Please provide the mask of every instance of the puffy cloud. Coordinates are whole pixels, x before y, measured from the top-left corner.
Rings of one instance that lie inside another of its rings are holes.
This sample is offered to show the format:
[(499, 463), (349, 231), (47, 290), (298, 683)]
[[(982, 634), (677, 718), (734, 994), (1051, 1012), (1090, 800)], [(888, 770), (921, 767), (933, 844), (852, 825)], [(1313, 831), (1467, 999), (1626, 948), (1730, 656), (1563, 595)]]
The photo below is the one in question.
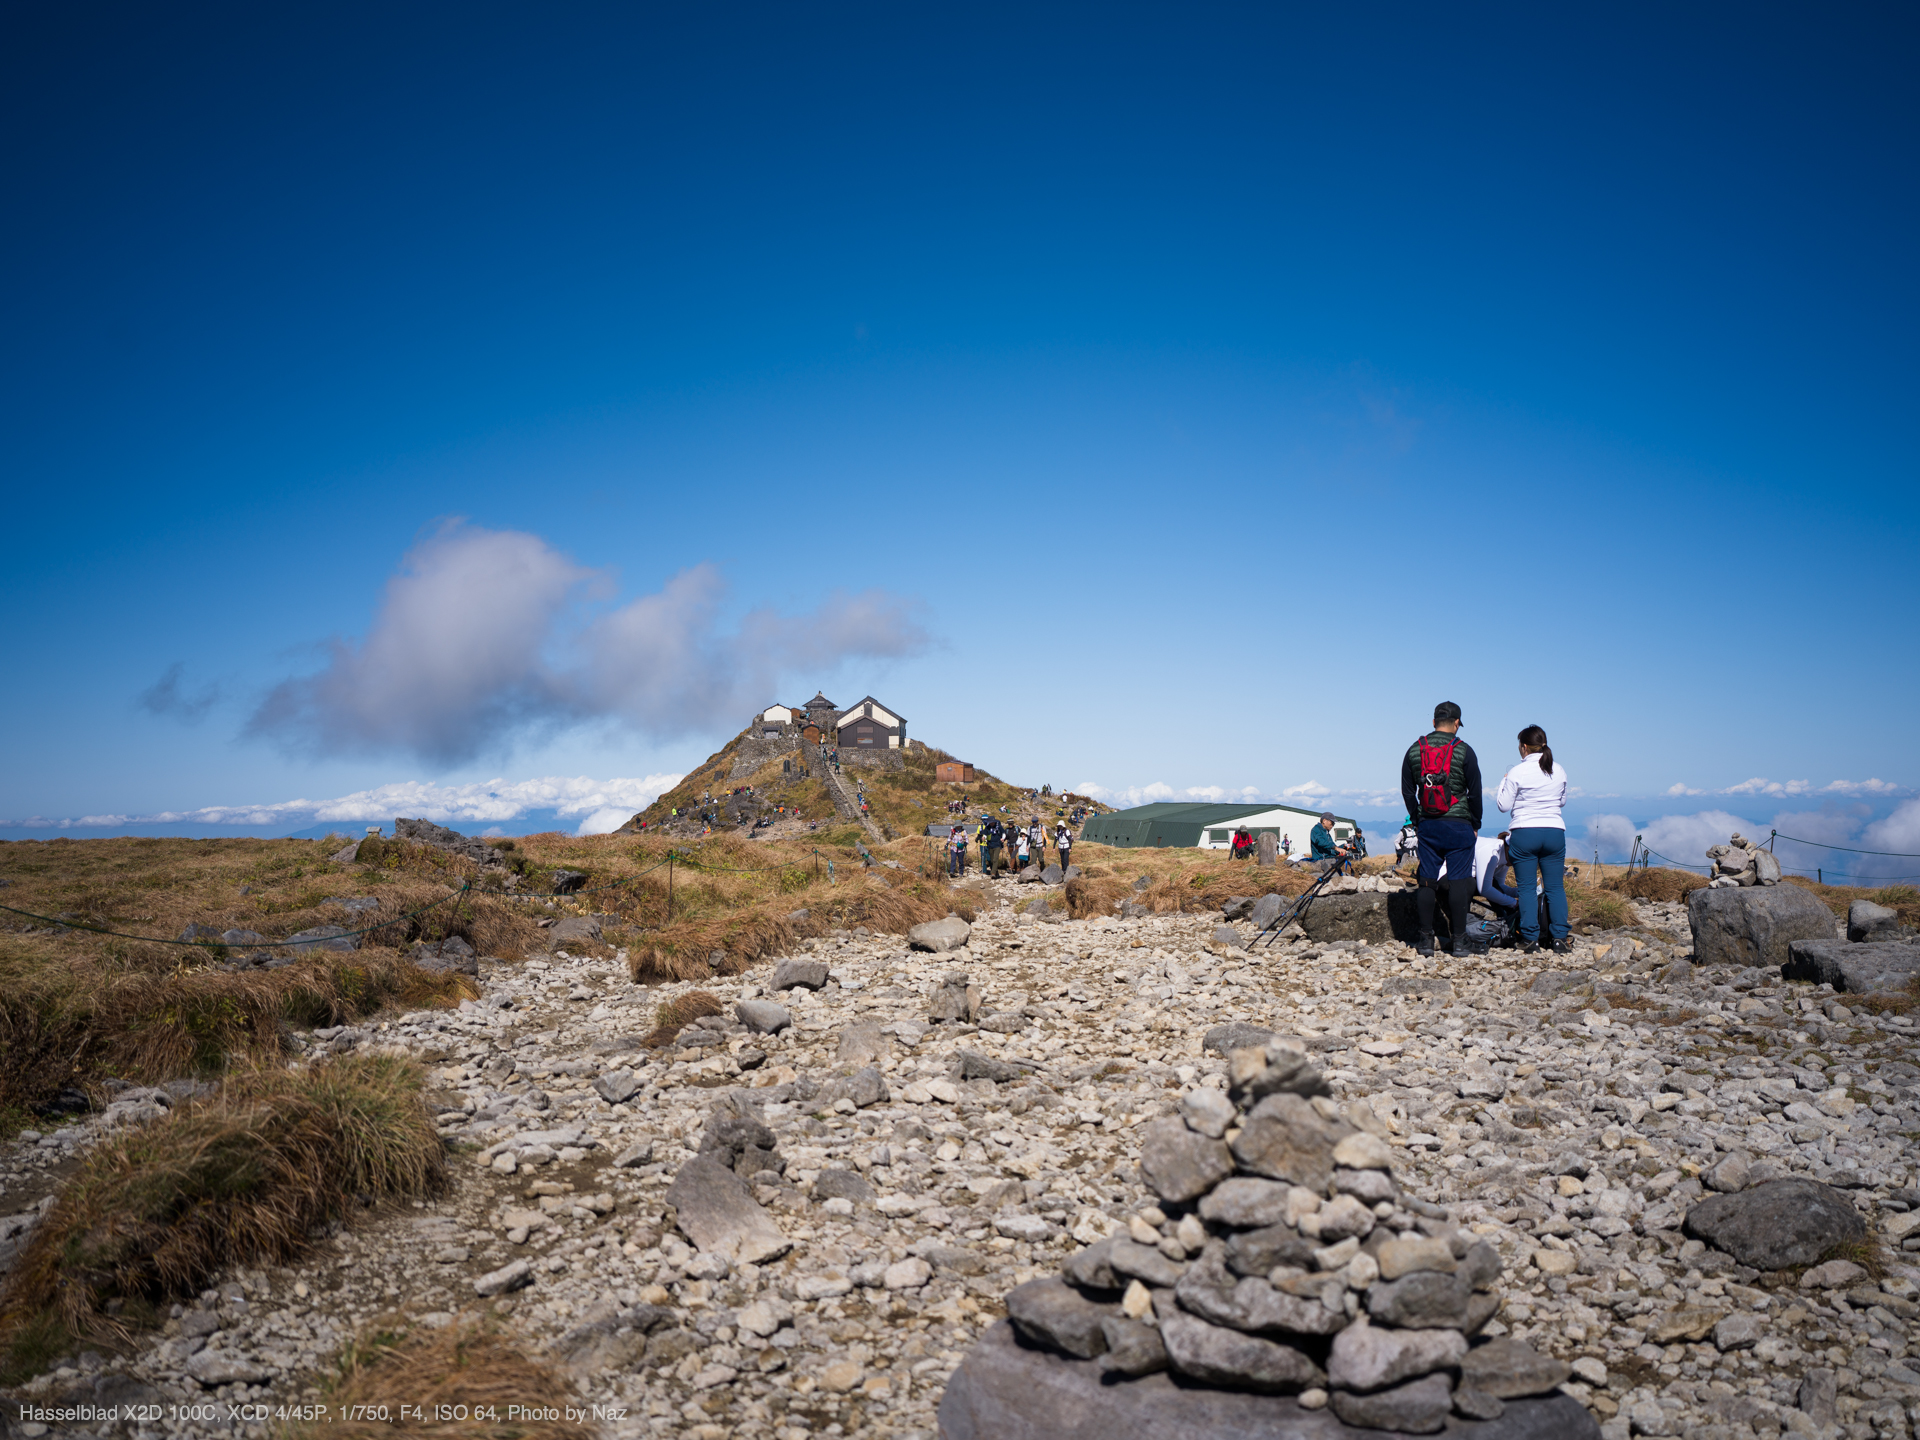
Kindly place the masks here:
[[(514, 782), (499, 779), (462, 785), (444, 785), (415, 781), (394, 783), (324, 800), (303, 799), (247, 805), (224, 805), (140, 815), (110, 814), (61, 819), (34, 817), (16, 823), (35, 828), (122, 827), (141, 824), (304, 827), (311, 824), (338, 822), (391, 822), (397, 815), (449, 824), (493, 822), (492, 829), (533, 812), (588, 816), (577, 834), (607, 833), (681, 780), (681, 774), (654, 774), (641, 778), (545, 777)], [(587, 828), (617, 811), (619, 819), (600, 828)]]
[[(1622, 859), (1631, 852), (1632, 840), (1640, 830), (1629, 817), (1612, 814), (1601, 814), (1588, 817), (1585, 849), (1589, 854), (1598, 849), (1603, 859)], [(1569, 848), (1577, 851), (1580, 847), (1571, 843)]]
[(1702, 790), (1688, 787), (1683, 782), (1677, 782), (1667, 789), (1666, 794), (1673, 797), (1692, 796), (1697, 796), (1707, 793)]
[(749, 612), (731, 634), (719, 628), (726, 585), (716, 568), (703, 564), (674, 576), (660, 591), (606, 611), (608, 576), (579, 566), (535, 535), (451, 525), (414, 548), (389, 584), (368, 634), (358, 642), (335, 639), (321, 671), (284, 680), (270, 691), (250, 720), (249, 731), (318, 753), (407, 753), (435, 763), (464, 762), (523, 733), (608, 719), (656, 736), (672, 736), (739, 720), (774, 694), (784, 673), (819, 673), (855, 656), (882, 658), (912, 655), (927, 643), (906, 602), (879, 592), (831, 595), (812, 613), (785, 617), (765, 608)]
[(201, 721), (221, 696), (219, 685), (211, 683), (190, 691), (184, 684), (184, 662), (174, 662), (156, 682), (141, 693), (137, 702), (141, 708), (156, 716), (174, 718), (190, 724)]
[(1836, 780), (1821, 788), (1823, 793), (1832, 793), (1848, 795), (1860, 795), (1889, 796), (1904, 793), (1907, 788), (1876, 778), (1859, 782)]
[(1312, 780), (1303, 784), (1287, 787), (1280, 792), (1283, 799), (1300, 803), (1307, 803), (1334, 793), (1330, 788)]
[(1729, 787), (1717, 793), (1732, 795), (1745, 794), (1779, 796), (1811, 794), (1813, 788), (1810, 782), (1805, 780), (1793, 780), (1785, 782), (1772, 781), (1762, 777), (1755, 777)]
[(637, 807), (616, 807), (599, 808), (584, 818), (576, 828), (575, 835), (585, 836), (612, 833), (630, 820)]

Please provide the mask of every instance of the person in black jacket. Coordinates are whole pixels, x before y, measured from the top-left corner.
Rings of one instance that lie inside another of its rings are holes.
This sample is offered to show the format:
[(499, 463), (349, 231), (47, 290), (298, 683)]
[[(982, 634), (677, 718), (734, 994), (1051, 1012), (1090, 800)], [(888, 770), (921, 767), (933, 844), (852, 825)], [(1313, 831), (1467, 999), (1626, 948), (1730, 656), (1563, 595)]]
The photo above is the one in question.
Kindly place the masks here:
[(1482, 781), (1476, 755), (1458, 735), (1462, 722), (1461, 707), (1450, 701), (1435, 706), (1433, 731), (1412, 743), (1402, 760), (1401, 787), (1408, 814), (1417, 821), (1418, 855), (1416, 908), (1418, 928), (1415, 950), (1422, 955), (1433, 955), (1440, 868), (1447, 868), (1446, 888), (1453, 954), (1461, 957), (1470, 954), (1465, 934), (1473, 888), (1474, 847), (1483, 812)]

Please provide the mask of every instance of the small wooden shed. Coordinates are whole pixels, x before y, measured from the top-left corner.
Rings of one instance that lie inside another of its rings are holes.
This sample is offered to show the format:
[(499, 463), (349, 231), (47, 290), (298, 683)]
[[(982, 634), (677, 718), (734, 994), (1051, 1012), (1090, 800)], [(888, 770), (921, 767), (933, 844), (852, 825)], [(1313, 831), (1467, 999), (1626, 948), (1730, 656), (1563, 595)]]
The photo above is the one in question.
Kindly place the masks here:
[(967, 763), (953, 760), (937, 763), (936, 770), (936, 781), (943, 783), (972, 783), (975, 779), (974, 767)]

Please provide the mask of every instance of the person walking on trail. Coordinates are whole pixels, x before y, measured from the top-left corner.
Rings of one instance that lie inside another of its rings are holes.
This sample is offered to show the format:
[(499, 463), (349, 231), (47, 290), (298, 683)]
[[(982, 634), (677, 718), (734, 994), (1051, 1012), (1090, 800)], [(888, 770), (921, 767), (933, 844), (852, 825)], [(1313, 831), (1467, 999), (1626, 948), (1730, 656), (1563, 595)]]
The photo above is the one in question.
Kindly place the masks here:
[(1473, 889), (1473, 851), (1483, 812), (1482, 780), (1476, 754), (1458, 735), (1463, 723), (1461, 708), (1447, 700), (1435, 706), (1432, 730), (1408, 747), (1401, 766), (1401, 790), (1408, 814), (1416, 817), (1418, 852), (1415, 951), (1422, 955), (1433, 955), (1441, 867), (1447, 867), (1446, 895), (1453, 955), (1460, 958), (1472, 954), (1465, 932)]
[(1046, 834), (1045, 829), (1039, 817), (1036, 815), (1031, 817), (1027, 834), (1033, 863), (1044, 866), (1045, 862)]
[(1416, 824), (1410, 813), (1404, 820), (1396, 839), (1394, 864), (1393, 868), (1397, 871), (1402, 861), (1411, 856), (1417, 860), (1418, 845)]
[(1018, 873), (1025, 870), (1030, 862), (1030, 841), (1026, 831), (1017, 828), (1014, 832), (1016, 862), (1013, 868)]
[(949, 878), (958, 878), (964, 874), (966, 862), (967, 835), (963, 824), (956, 824), (951, 827), (949, 837)]
[(1070, 853), (1073, 843), (1072, 833), (1064, 822), (1056, 827), (1055, 844), (1058, 856), (1058, 862), (1064, 872), (1070, 864)]
[(1512, 815), (1514, 825), (1507, 838), (1519, 895), (1530, 901), (1520, 905), (1518, 923), (1523, 953), (1535, 953), (1540, 947), (1538, 904), (1532, 902), (1537, 882), (1544, 887), (1551, 933), (1546, 942), (1556, 954), (1571, 952), (1565, 887), (1566, 835), (1563, 811), (1568, 787), (1564, 769), (1556, 765), (1545, 730), (1532, 724), (1517, 734), (1521, 761), (1503, 776), (1495, 798), (1499, 809)]

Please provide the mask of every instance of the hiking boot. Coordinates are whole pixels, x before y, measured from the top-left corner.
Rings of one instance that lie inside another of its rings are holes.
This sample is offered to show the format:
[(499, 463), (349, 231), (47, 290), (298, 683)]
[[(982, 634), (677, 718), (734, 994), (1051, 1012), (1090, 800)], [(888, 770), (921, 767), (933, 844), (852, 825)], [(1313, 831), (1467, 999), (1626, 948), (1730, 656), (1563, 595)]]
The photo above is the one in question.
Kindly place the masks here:
[(1476, 953), (1470, 941), (1463, 936), (1454, 939), (1451, 946), (1451, 954), (1456, 958), (1470, 958)]
[(1422, 933), (1417, 936), (1414, 946), (1416, 954), (1423, 956), (1433, 956), (1435, 952), (1435, 936), (1431, 933)]
[(1537, 954), (1541, 948), (1538, 942), (1533, 940), (1523, 941), (1520, 948), (1522, 954), (1528, 955)]
[(1550, 948), (1554, 954), (1567, 955), (1573, 953), (1574, 947), (1570, 937), (1561, 937), (1553, 941)]

